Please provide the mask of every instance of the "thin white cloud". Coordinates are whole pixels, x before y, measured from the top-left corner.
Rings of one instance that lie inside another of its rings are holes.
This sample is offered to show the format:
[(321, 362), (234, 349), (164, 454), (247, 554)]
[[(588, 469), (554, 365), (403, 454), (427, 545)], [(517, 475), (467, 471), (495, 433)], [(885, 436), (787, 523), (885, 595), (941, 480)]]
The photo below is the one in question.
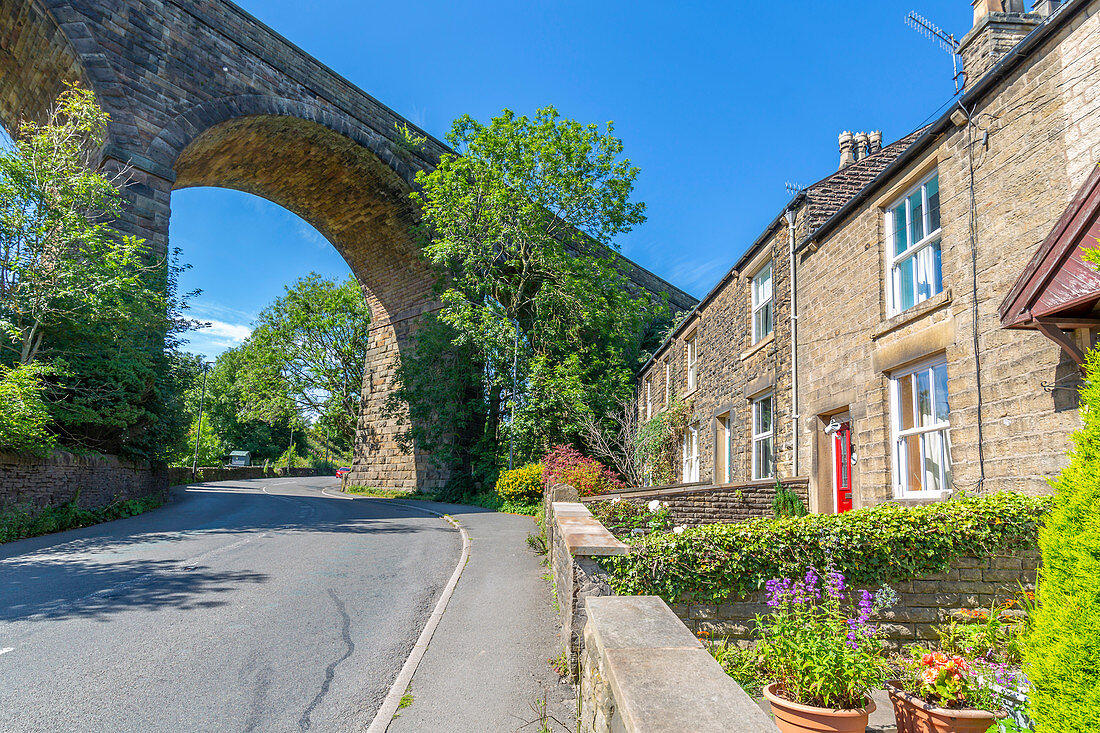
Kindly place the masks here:
[(697, 292), (702, 293), (710, 290), (729, 266), (729, 262), (723, 258), (716, 258), (704, 262), (690, 261), (681, 261), (668, 270), (667, 280), (673, 284), (689, 292)]
[(328, 240), (313, 227), (305, 221), (295, 216), (294, 221), (296, 234), (303, 240), (319, 248), (327, 248), (331, 246)]
[(245, 325), (228, 323), (220, 320), (207, 320), (203, 322), (208, 324), (207, 328), (202, 329), (201, 333), (207, 334), (211, 339), (219, 339), (236, 344), (239, 344), (249, 337), (252, 331), (252, 327)]
[(194, 302), (189, 304), (188, 316), (200, 320), (217, 319), (225, 322), (248, 323), (255, 322), (256, 314), (233, 307), (207, 301), (205, 302)]

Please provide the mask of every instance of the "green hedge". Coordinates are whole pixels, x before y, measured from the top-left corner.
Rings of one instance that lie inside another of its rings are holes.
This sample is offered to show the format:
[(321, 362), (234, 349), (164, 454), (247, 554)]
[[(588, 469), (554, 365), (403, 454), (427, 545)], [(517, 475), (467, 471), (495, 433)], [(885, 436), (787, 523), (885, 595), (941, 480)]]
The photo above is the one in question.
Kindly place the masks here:
[(1002, 550), (1035, 545), (1039, 523), (1051, 504), (1049, 497), (1029, 497), (1012, 493), (1002, 493), (985, 497), (959, 499), (914, 507), (887, 504), (837, 515), (816, 515), (788, 518), (762, 518), (740, 523), (699, 526), (677, 534), (652, 535), (632, 544), (632, 554), (604, 560), (613, 589), (624, 595), (656, 594), (671, 602), (690, 600), (715, 602), (761, 589), (770, 578), (799, 576), (809, 564), (821, 569), (831, 564), (845, 575), (850, 585), (870, 585), (903, 580), (943, 571), (953, 559), (965, 555), (983, 556)]

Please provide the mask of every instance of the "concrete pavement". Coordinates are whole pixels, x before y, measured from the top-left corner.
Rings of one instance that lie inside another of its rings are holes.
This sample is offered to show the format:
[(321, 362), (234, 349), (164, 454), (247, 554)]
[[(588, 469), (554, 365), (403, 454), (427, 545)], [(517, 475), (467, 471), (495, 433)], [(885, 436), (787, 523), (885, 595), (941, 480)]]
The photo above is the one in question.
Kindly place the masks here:
[(471, 556), (428, 649), (411, 682), (412, 701), (389, 726), (388, 733), (461, 733), (539, 731), (535, 704), (545, 698), (549, 713), (569, 727), (550, 723), (552, 731), (572, 730), (575, 707), (572, 687), (560, 683), (548, 660), (556, 654), (558, 623), (542, 558), (527, 547), (526, 539), (536, 528), (532, 518), (488, 512), (471, 507), (423, 502), (407, 502), (452, 515), (466, 528), (471, 538)]

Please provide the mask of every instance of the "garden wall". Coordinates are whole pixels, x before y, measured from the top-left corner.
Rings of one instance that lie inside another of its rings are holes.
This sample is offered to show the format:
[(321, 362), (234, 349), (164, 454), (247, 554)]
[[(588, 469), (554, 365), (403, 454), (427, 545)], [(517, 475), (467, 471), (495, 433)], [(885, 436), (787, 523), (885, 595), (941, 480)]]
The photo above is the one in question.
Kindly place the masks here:
[(194, 479), (191, 478), (191, 469), (186, 467), (177, 467), (166, 469), (168, 476), (169, 485), (173, 486), (194, 483), (277, 477), (304, 477), (317, 475), (316, 469), (304, 467), (295, 467), (290, 469), (282, 468), (265, 468), (260, 465), (250, 467), (202, 467), (198, 468)]
[[(911, 580), (889, 584), (898, 592), (899, 602), (878, 618), (885, 630), (888, 644), (894, 648), (910, 643), (936, 641), (934, 626), (945, 622), (960, 609), (980, 609), (1019, 595), (1021, 586), (1033, 591), (1039, 560), (1037, 548), (1013, 553), (982, 558), (962, 557), (952, 562), (947, 571)], [(706, 632), (712, 638), (726, 637), (737, 641), (747, 641), (753, 637), (756, 615), (767, 613), (764, 591), (719, 603), (680, 603), (670, 605), (674, 612), (697, 635)]]
[[(691, 526), (727, 522), (737, 522), (756, 517), (773, 516), (772, 503), (775, 496), (776, 484), (772, 480), (733, 485), (679, 485), (649, 489), (620, 491), (582, 499), (586, 504), (618, 498), (635, 503), (644, 503), (656, 499), (667, 503), (672, 522), (677, 525)], [(782, 482), (784, 486), (796, 493), (808, 507), (808, 482), (805, 478)]]
[[(776, 733), (776, 727), (748, 695), (727, 674), (662, 599), (654, 596), (613, 596), (594, 558), (623, 553), (629, 549), (613, 537), (582, 504), (573, 502), (548, 502), (546, 527), (555, 591), (562, 622), (561, 640), (572, 678), (577, 681), (577, 733), (633, 733), (689, 730), (698, 733)], [(547, 488), (547, 496), (558, 494)]]
[(613, 536), (580, 503), (547, 502), (546, 528), (552, 581), (559, 612), (560, 630), (560, 648), (566, 659), (570, 675), (576, 675), (576, 662), (582, 646), (582, 634), (586, 620), (584, 600), (590, 596), (604, 596), (612, 594), (595, 557), (627, 553), (628, 547)]
[(86, 509), (100, 508), (116, 501), (134, 499), (165, 492), (169, 484), (166, 470), (156, 470), (147, 463), (134, 463), (123, 461), (114, 456), (86, 455), (77, 456), (63, 451), (57, 451), (45, 458), (36, 455), (0, 453), (0, 508), (32, 506), (37, 509), (64, 504), (77, 498), (79, 506)]

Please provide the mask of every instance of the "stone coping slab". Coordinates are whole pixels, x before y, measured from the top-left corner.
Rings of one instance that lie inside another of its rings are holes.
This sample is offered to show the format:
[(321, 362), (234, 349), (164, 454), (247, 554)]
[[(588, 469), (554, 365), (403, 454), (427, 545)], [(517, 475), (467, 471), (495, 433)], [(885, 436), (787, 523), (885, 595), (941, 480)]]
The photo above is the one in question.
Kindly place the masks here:
[(777, 729), (769, 717), (726, 673), (661, 599), (654, 597), (611, 597), (587, 597), (588, 622), (624, 728), (631, 733), (712, 733), (777, 733)]
[(654, 596), (603, 596), (585, 598), (585, 604), (587, 615), (600, 648), (606, 650), (640, 648), (703, 649), (703, 645), (661, 598)]
[(585, 507), (577, 503), (553, 502), (552, 509), (557, 529), (571, 554), (575, 556), (607, 556), (629, 554), (629, 547), (614, 537)]

